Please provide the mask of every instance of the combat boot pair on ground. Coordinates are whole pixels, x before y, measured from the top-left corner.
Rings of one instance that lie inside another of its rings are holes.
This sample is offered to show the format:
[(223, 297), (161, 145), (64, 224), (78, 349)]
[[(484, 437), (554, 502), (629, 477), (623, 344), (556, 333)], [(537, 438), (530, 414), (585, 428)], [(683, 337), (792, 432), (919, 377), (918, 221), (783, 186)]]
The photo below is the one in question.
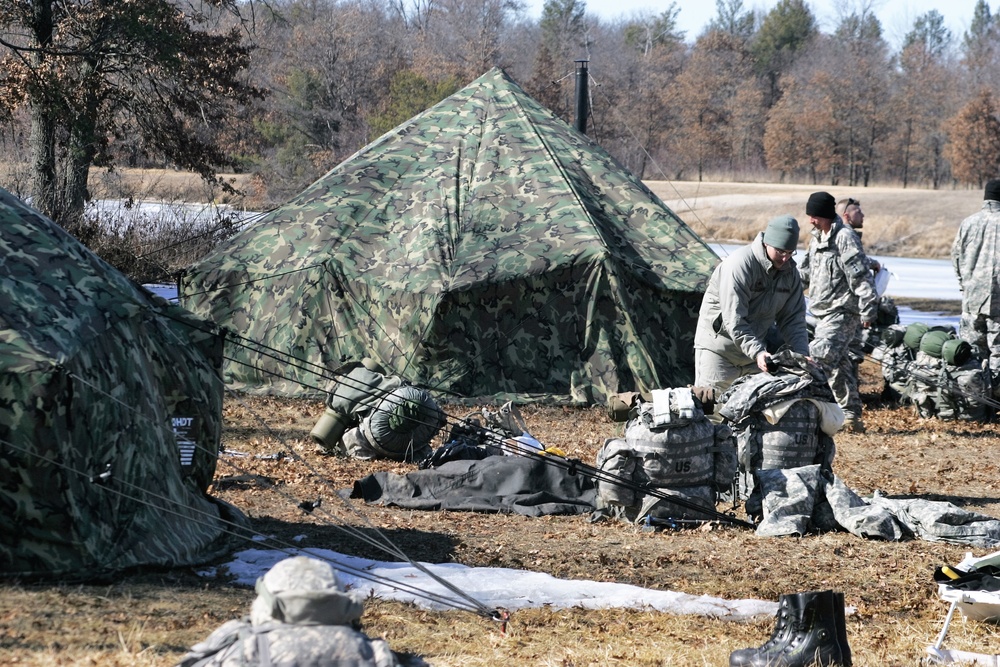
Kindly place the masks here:
[(826, 667), (852, 667), (851, 651), (847, 639), (844, 600), (844, 595), (830, 590), (784, 595), (780, 597), (775, 626), (771, 638), (760, 647), (735, 650), (730, 656), (730, 667), (805, 667), (815, 665)]

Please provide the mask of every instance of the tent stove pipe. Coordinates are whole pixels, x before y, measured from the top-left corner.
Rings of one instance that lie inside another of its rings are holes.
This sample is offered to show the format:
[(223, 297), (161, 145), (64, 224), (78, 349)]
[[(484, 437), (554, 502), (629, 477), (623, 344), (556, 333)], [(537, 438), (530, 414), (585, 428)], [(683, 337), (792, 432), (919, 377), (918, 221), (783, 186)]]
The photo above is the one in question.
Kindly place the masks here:
[(576, 60), (576, 82), (575, 115), (575, 127), (581, 134), (586, 134), (586, 130), (588, 111), (588, 101), (589, 97), (588, 84), (589, 80), (588, 73), (588, 60), (584, 59), (582, 60)]

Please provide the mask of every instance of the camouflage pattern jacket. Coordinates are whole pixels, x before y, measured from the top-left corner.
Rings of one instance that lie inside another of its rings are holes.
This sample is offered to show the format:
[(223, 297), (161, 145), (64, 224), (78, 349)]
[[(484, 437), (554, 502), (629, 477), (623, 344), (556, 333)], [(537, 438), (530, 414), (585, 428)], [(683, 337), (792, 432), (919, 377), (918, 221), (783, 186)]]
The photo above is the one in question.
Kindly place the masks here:
[(792, 260), (781, 270), (776, 270), (768, 259), (761, 232), (751, 243), (734, 253), (717, 266), (711, 277), (702, 302), (695, 337), (695, 346), (715, 352), (732, 363), (742, 365), (754, 360), (765, 347), (764, 339), (769, 328), (776, 324), (787, 344), (796, 352), (808, 355), (808, 336), (805, 319), (805, 303), (802, 284)]
[(952, 247), (951, 257), (963, 298), (963, 312), (975, 315), (981, 314), (993, 317), (1000, 315), (1000, 298), (995, 298), (1000, 292), (1000, 221), (1000, 202), (985, 199), (981, 210), (965, 219), (961, 224)]
[(824, 317), (836, 313), (847, 313), (859, 316), (862, 321), (874, 322), (877, 314), (878, 299), (868, 261), (856, 232), (837, 218), (826, 235), (815, 228), (812, 232), (813, 238), (799, 269), (802, 282), (809, 288), (809, 309), (816, 317)]

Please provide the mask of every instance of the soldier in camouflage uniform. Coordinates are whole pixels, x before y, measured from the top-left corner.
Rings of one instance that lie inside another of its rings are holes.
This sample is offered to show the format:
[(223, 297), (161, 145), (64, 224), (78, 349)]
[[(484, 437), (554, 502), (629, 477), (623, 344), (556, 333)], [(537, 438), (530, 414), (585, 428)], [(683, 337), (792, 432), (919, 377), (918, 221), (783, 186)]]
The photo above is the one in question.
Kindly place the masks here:
[[(841, 217), (845, 224), (854, 230), (860, 241), (862, 237), (865, 215), (862, 208), (860, 200), (848, 197), (840, 199), (836, 206), (836, 211)], [(852, 361), (855, 365), (855, 374), (857, 377), (859, 365), (864, 358), (864, 351), (866, 338), (870, 333), (860, 328), (850, 347), (850, 353)], [(869, 268), (872, 272), (873, 276), (879, 272), (882, 265), (875, 259), (868, 257)]]
[(861, 417), (862, 407), (855, 368), (849, 353), (849, 348), (860, 327), (868, 328), (876, 321), (878, 300), (869, 263), (856, 233), (840, 219), (835, 210), (835, 199), (827, 192), (817, 192), (809, 196), (806, 211), (814, 228), (812, 234), (813, 238), (799, 269), (803, 283), (808, 287), (810, 310), (817, 320), (813, 340), (810, 345), (810, 355), (823, 366), (838, 404), (845, 410), (845, 429), (860, 432), (864, 429)]
[(765, 340), (770, 328), (776, 327), (787, 345), (796, 352), (808, 355), (808, 338), (805, 319), (805, 303), (802, 285), (793, 259), (799, 236), (799, 224), (793, 217), (785, 215), (771, 219), (764, 233), (759, 233), (753, 242), (726, 258), (714, 271), (702, 302), (695, 337), (695, 386), (712, 387), (719, 396), (739, 377), (767, 370), (770, 359)]
[(986, 184), (982, 209), (962, 222), (952, 247), (952, 260), (962, 294), (962, 311), (959, 336), (977, 348), (982, 359), (988, 356), (994, 389), (1000, 379), (1000, 284), (998, 280), (1000, 269), (1000, 186), (1000, 180), (991, 180)]
[(358, 629), (363, 609), (363, 594), (345, 590), (330, 564), (313, 558), (296, 556), (279, 561), (256, 584), (257, 597), (252, 604), (249, 617), (229, 621), (218, 628), (204, 641), (198, 644), (178, 663), (178, 667), (331, 667), (338, 666), (369, 667), (402, 667), (406, 665), (427, 665), (415, 656), (397, 656), (384, 640), (371, 639)]

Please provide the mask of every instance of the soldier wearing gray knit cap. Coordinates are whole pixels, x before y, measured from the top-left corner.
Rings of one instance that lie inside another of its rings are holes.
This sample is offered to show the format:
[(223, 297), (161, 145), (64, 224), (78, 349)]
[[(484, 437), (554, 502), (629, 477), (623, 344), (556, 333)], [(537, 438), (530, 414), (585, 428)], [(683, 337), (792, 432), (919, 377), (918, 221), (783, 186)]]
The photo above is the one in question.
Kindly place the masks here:
[(808, 354), (808, 338), (805, 319), (805, 304), (802, 286), (793, 257), (798, 243), (799, 225), (793, 216), (785, 215), (772, 219), (765, 230), (750, 243), (723, 260), (714, 271), (702, 301), (695, 337), (695, 387), (714, 387), (716, 395), (722, 394), (738, 377), (767, 370), (770, 359), (765, 340), (769, 329), (776, 327), (786, 344), (797, 353)]
[(951, 256), (962, 295), (962, 313), (960, 323), (959, 336), (975, 347), (983, 359), (988, 357), (993, 383), (994, 396), (1000, 394), (1000, 180), (990, 180), (986, 185), (981, 209), (962, 222), (953, 244)]

